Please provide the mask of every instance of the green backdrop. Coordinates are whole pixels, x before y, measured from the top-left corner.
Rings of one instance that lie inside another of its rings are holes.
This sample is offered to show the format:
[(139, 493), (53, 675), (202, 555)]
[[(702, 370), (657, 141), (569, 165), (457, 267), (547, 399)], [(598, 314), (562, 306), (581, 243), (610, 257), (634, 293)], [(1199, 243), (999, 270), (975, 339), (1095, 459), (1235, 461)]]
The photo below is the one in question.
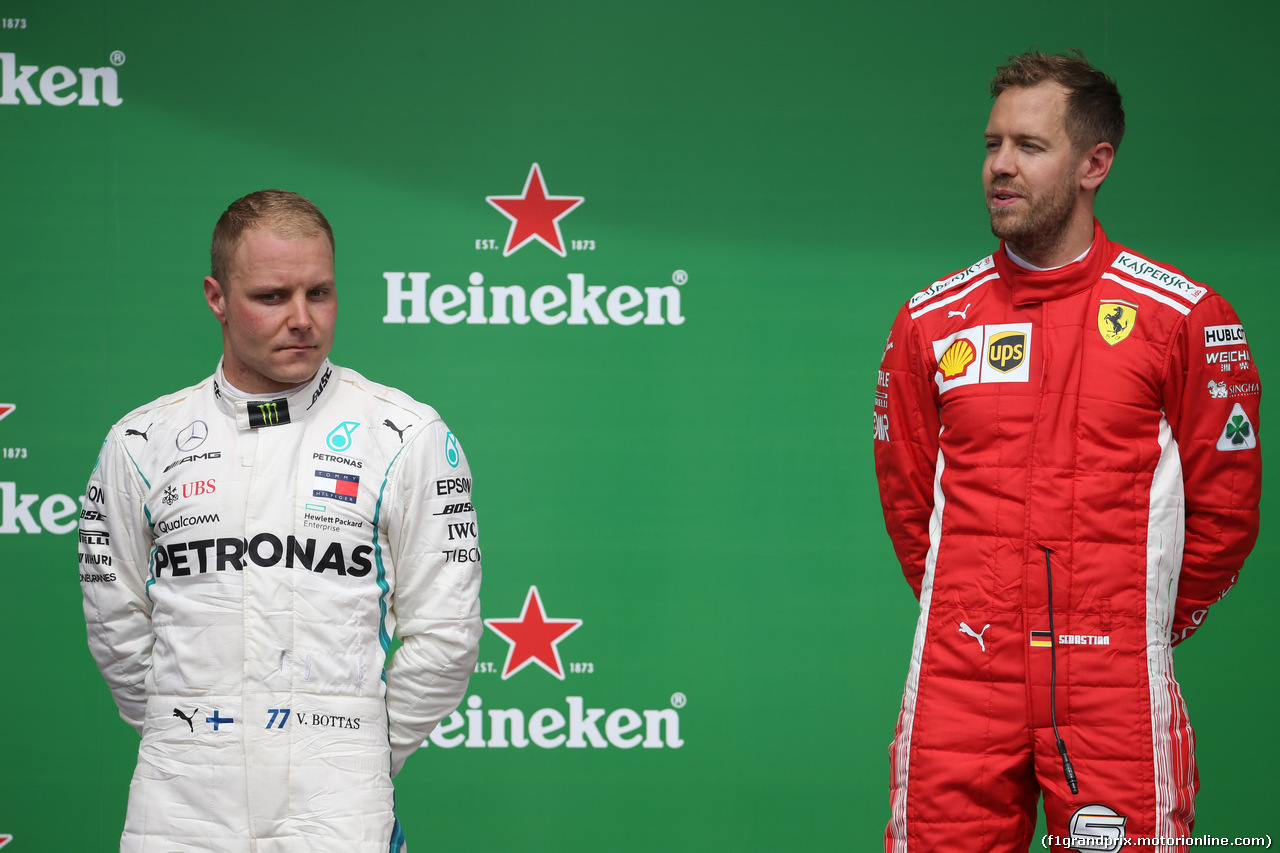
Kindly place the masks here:
[[(1078, 47), (1121, 83), (1131, 127), (1098, 209), (1111, 237), (1219, 288), (1242, 315), (1265, 383), (1280, 377), (1276, 259), (1278, 13), (1274, 4), (898, 2), (405, 3), (14, 2), (0, 18), (0, 403), (16, 406), (0, 423), (0, 566), (7, 595), (0, 625), (0, 830), (15, 851), (115, 849), (138, 738), (119, 718), (86, 650), (76, 577), (74, 507), (107, 427), (129, 409), (211, 373), (220, 343), (200, 293), (213, 221), (230, 200), (263, 186), (296, 189), (316, 201), (335, 225), (341, 314), (334, 359), (436, 406), (468, 449), (484, 546), (484, 616), (512, 620), (535, 585), (548, 618), (582, 620), (559, 644), (564, 680), (535, 664), (503, 679), (508, 642), (486, 629), (470, 694), (481, 710), (593, 709), (666, 724), (659, 746), (498, 746), (489, 729), (455, 728), (485, 747), (429, 745), (397, 779), (398, 805), (414, 849), (677, 851), (876, 850), (888, 814), (887, 759), (917, 611), (882, 528), (870, 458), (875, 371), (894, 310), (918, 289), (992, 250), (978, 184), (991, 69), (1013, 51)], [(1176, 658), (1199, 739), (1198, 831), (1230, 836), (1275, 833), (1276, 698), (1274, 481), (1267, 481), (1263, 534), (1237, 588)], [(423, 293), (458, 287), (517, 288), (530, 300), (571, 293), (571, 273), (624, 315), (664, 320), (625, 325), (581, 308), (582, 323), (388, 323), (388, 273), (427, 273)], [(510, 223), (486, 197), (520, 196), (535, 162), (550, 194), (584, 199), (560, 220), (564, 257), (536, 240), (504, 256)], [(663, 296), (657, 314), (627, 301)]]

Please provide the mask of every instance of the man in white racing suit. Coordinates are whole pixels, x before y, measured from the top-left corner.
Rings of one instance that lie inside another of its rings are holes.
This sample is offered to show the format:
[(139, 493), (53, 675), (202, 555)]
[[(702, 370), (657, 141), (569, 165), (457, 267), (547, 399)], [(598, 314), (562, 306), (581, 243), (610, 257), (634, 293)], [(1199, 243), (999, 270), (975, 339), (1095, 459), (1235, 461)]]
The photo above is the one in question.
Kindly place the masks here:
[[(293, 193), (262, 191), (233, 202), (216, 226), (205, 298), (222, 328), (224, 353), (213, 377), (133, 411), (110, 429), (88, 486), (80, 528), (80, 569), (89, 644), (124, 719), (142, 734), (121, 846), (122, 851), (382, 852), (404, 849), (404, 837), (395, 818), (391, 777), (465, 693), (482, 629), (479, 611), (480, 564), (469, 467), (459, 443), (432, 408), (329, 362), (336, 310), (332, 230), (316, 206)], [(392, 636), (404, 642), (387, 666)]]

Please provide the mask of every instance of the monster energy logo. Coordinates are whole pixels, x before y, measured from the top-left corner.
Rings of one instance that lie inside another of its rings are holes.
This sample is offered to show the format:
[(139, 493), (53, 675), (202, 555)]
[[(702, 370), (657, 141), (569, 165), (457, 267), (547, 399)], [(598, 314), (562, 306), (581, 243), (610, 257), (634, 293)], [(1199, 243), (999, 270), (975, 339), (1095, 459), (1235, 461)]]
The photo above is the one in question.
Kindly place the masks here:
[(283, 424), (290, 422), (290, 418), (287, 399), (282, 398), (275, 400), (246, 403), (250, 428), (258, 428)]

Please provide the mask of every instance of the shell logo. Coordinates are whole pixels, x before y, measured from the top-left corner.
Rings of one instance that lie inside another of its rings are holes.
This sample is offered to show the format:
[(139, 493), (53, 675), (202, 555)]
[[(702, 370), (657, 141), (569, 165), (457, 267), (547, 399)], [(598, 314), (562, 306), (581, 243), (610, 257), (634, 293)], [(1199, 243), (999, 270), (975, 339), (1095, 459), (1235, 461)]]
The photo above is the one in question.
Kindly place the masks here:
[(973, 345), (968, 339), (960, 338), (953, 342), (943, 354), (939, 362), (939, 368), (942, 372), (944, 380), (950, 380), (965, 374), (969, 366), (975, 361), (976, 353)]

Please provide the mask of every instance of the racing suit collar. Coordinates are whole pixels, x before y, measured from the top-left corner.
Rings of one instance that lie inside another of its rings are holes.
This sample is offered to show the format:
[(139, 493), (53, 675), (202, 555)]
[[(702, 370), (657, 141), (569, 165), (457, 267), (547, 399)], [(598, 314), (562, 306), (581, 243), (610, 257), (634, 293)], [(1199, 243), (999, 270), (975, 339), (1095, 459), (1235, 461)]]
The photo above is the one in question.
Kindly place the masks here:
[(248, 430), (276, 426), (303, 420), (316, 410), (324, 397), (324, 392), (332, 380), (335, 367), (326, 358), (311, 381), (300, 387), (272, 398), (246, 397), (236, 391), (226, 380), (221, 358), (212, 382), (211, 390), (218, 408), (229, 417), (234, 419), (239, 430)]
[(1018, 305), (1036, 304), (1065, 297), (1091, 286), (1118, 254), (1119, 248), (1108, 241), (1099, 222), (1095, 219), (1093, 244), (1083, 259), (1051, 270), (1033, 270), (1022, 267), (1010, 259), (1003, 241), (993, 260), (1001, 279), (1010, 288), (1013, 304)]

